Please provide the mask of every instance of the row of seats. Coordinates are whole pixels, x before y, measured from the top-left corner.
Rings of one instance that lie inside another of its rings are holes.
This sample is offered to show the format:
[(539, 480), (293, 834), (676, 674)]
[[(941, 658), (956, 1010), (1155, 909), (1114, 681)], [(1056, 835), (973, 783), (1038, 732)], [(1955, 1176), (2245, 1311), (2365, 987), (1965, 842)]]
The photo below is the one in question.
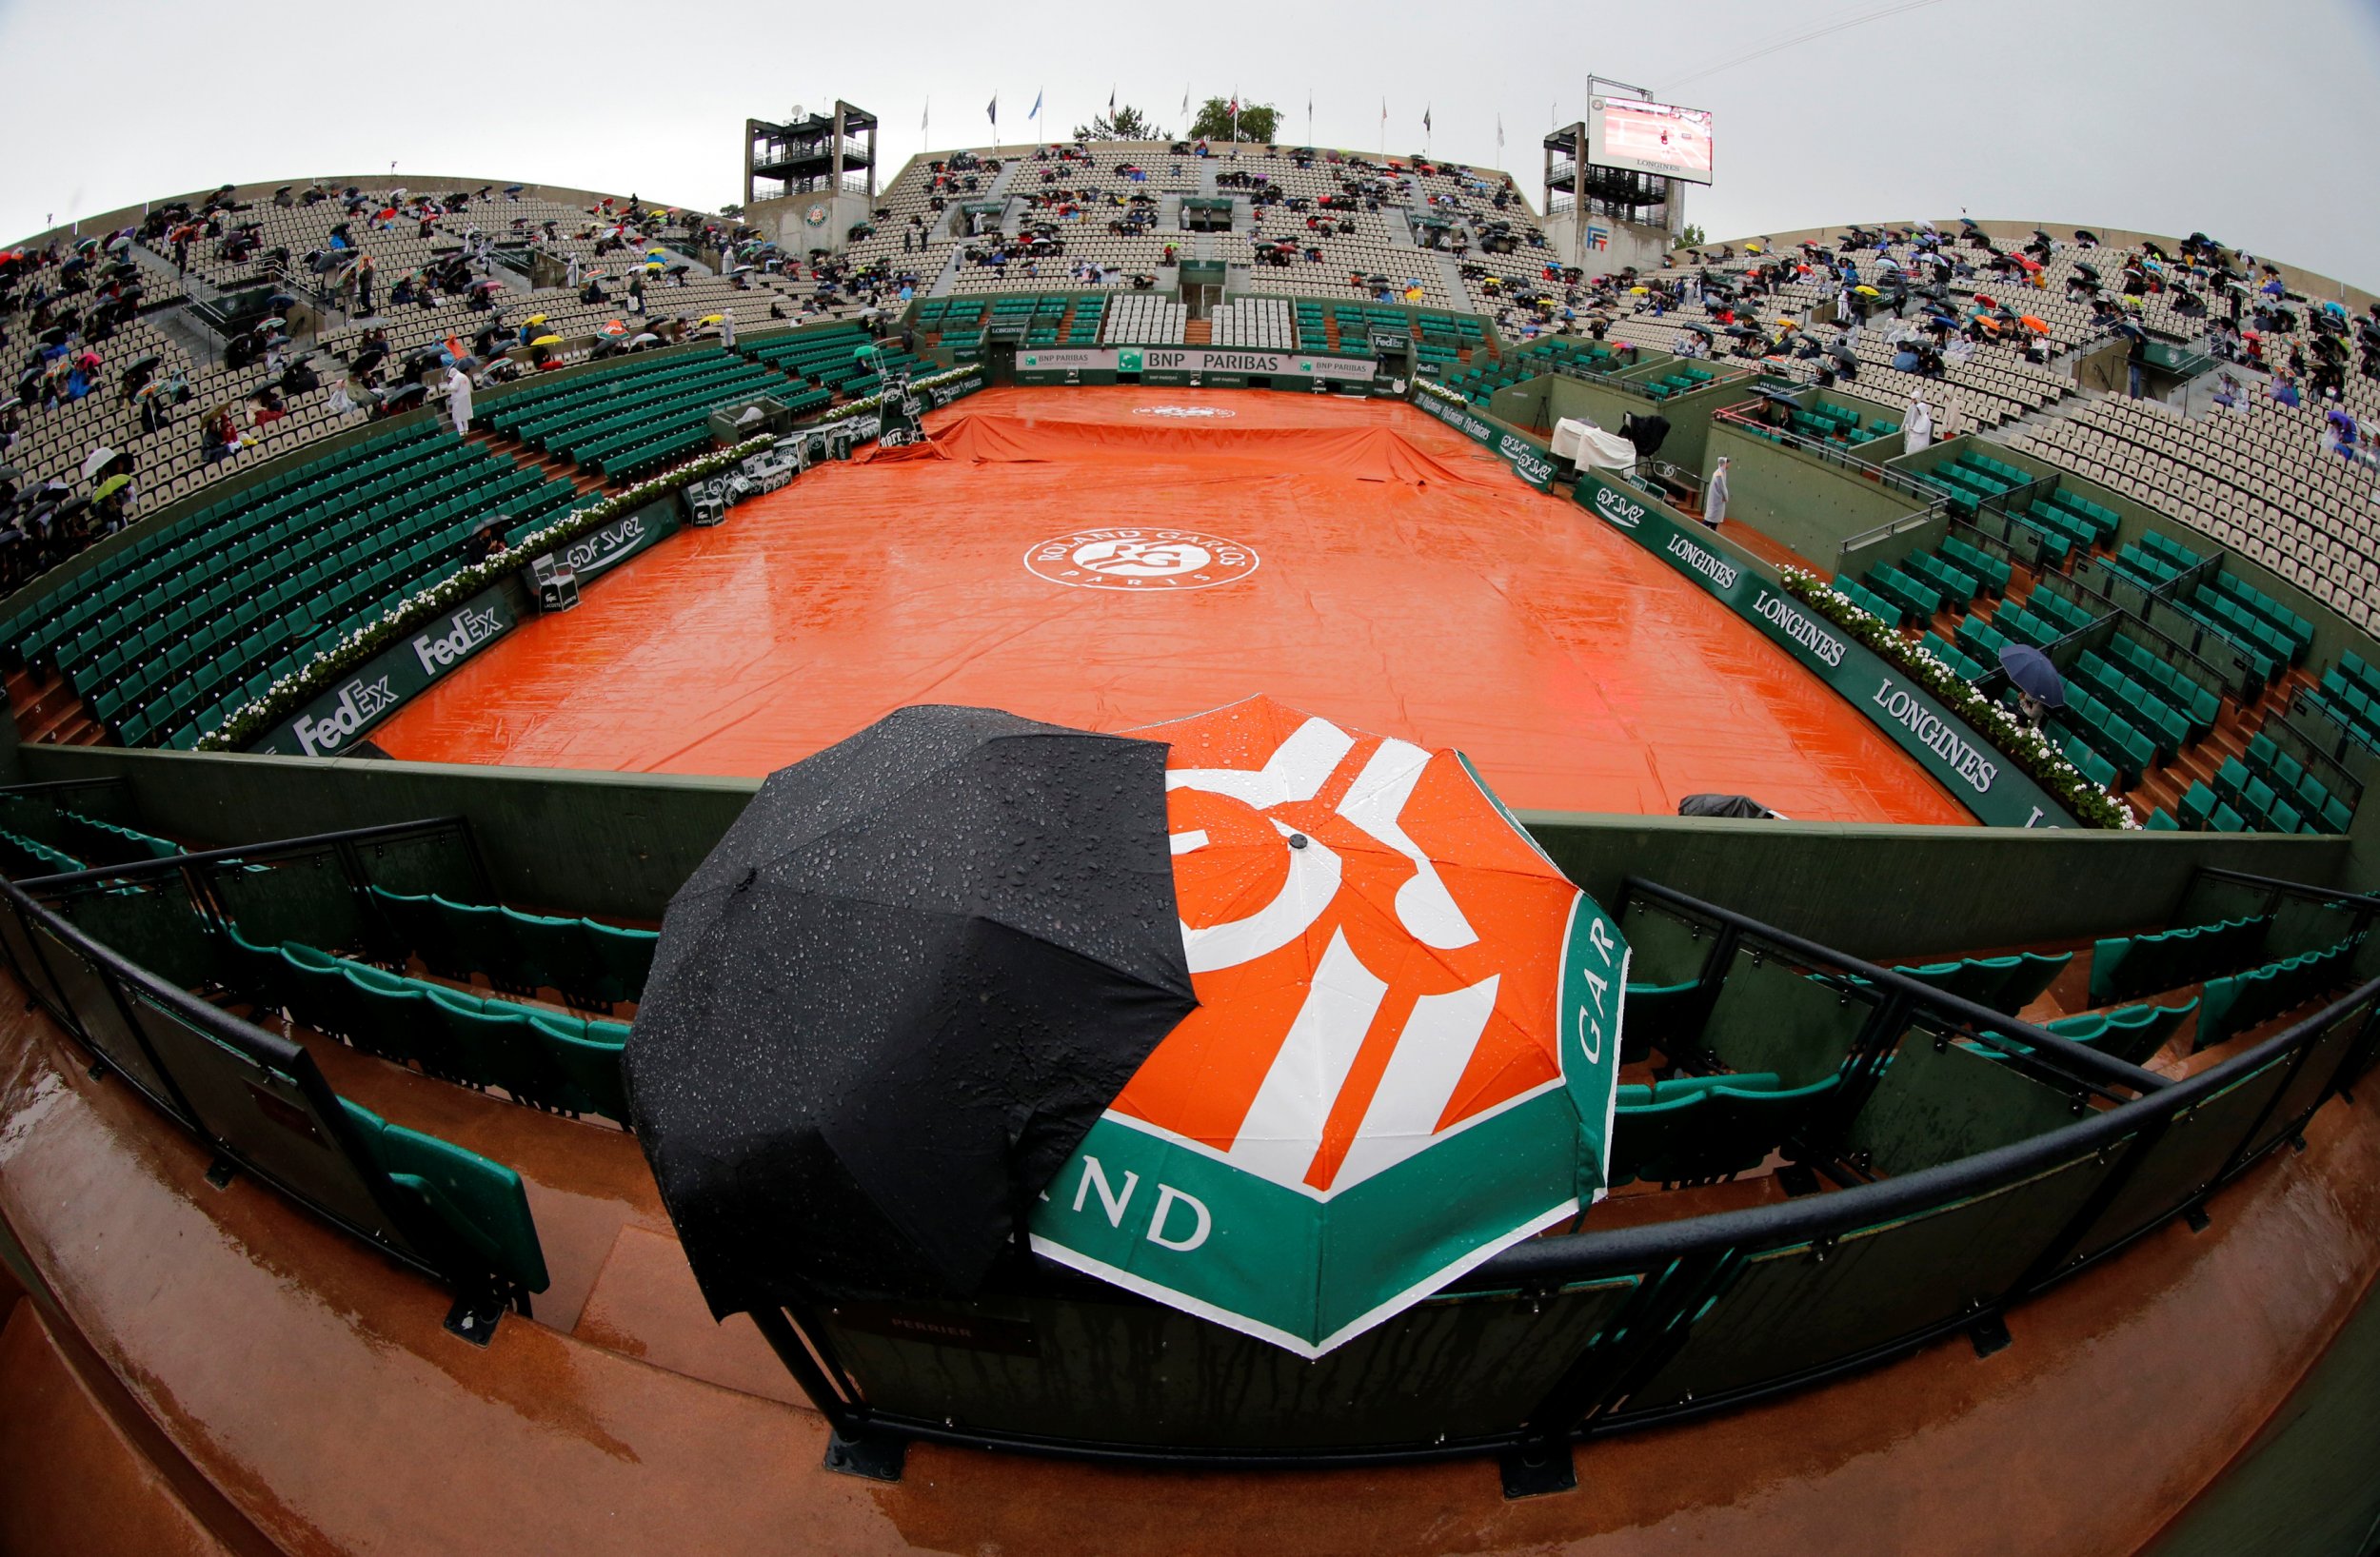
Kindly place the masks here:
[(2204, 985), (2194, 1048), (2204, 1050), (2254, 1028), (2328, 992), (2350, 976), (2357, 939), (2350, 938), (2327, 948), (2286, 958), (2242, 974), (2209, 980)]
[(559, 917), (528, 914), (507, 906), (457, 903), (436, 894), (405, 895), (373, 886), (370, 896), (389, 932), (391, 948), (417, 956), (430, 971), (446, 978), (486, 977), (495, 988), (527, 995), (553, 989), (580, 1009), (603, 1011), (641, 1000), (659, 934), (579, 917)]
[[(96, 818), (54, 801), (27, 795), (0, 795), (0, 828), (41, 844), (50, 855), (88, 861), (90, 866), (109, 866), (169, 857), (181, 853), (180, 845), (139, 830)], [(61, 869), (88, 868), (78, 863)]]
[(2277, 796), (2296, 805), (2317, 831), (2333, 834), (2344, 833), (2351, 822), (2352, 809), (2291, 754), (2280, 747), (2270, 735), (2260, 732), (2249, 739), (2244, 762), (2251, 773), (2272, 786)]
[[(2293, 792), (2286, 795), (2237, 758), (2226, 758), (2216, 772), (2211, 788), (2216, 800), (2236, 810), (2251, 830), (2286, 833), (2317, 833), (2326, 830), (2301, 809)], [(2182, 806), (2186, 816), (2203, 804), (2203, 796), (2185, 795)]]
[(2261, 956), (2273, 921), (2269, 915), (2181, 927), (2132, 936), (2106, 937), (2094, 943), (2089, 989), (2092, 1005), (2100, 1006), (2178, 987), (2249, 965)]
[(2147, 770), (2160, 759), (2157, 743), (2124, 717), (2076, 681), (2068, 680), (2065, 706), (2053, 716), (2067, 736), (2060, 747), (2074, 760), (2072, 748), (2078, 743), (2096, 760), (2077, 763), (2096, 782), (2107, 782), (2092, 770), (2112, 768), (2127, 789), (2139, 785)]
[(1615, 1188), (1643, 1178), (1667, 1187), (1721, 1181), (1758, 1167), (1776, 1148), (1795, 1135), (1841, 1082), (1837, 1074), (1797, 1088), (1784, 1089), (1774, 1073), (1688, 1075), (1647, 1086), (1619, 1087), (1610, 1153), (1610, 1182)]
[(620, 1057), (629, 1031), (625, 1024), (579, 1018), (393, 974), (293, 941), (259, 947), (230, 926), (227, 935), (236, 965), (226, 982), (315, 1031), (400, 1065), (414, 1066), (429, 1076), (477, 1088), (499, 1088), (519, 1103), (555, 1112), (602, 1114), (625, 1125), (629, 1118)]
[(2153, 690), (2121, 671), (2095, 651), (2087, 651), (2067, 667), (2066, 676), (2071, 694), (2076, 688), (2097, 700), (2116, 718), (2121, 719), (2154, 745), (2154, 760), (2167, 764), (2197, 739), (2190, 719)]
[(2141, 684), (2150, 695), (2185, 720), (2192, 741), (2202, 740), (2212, 731), (2221, 712), (2220, 691), (2209, 687), (2184, 670), (2164, 660), (2146, 644), (2126, 634), (2118, 634), (2100, 651), (2110, 668)]
[(2301, 661), (2311, 643), (2311, 634), (2303, 641), (2265, 619), (2259, 611), (2241, 602), (2211, 581), (2200, 584), (2187, 596), (2171, 598), (2176, 609), (2231, 642), (2249, 658), (2251, 669), (2260, 680), (2271, 681), (2286, 667)]
[(2204, 557), (2159, 532), (2148, 531), (2106, 561), (2110, 567), (2144, 590), (2153, 592), (2164, 589), (2203, 562)]
[(12, 616), (0, 638), (21, 660), (53, 665), (122, 741), (188, 746), (230, 713), (390, 605), (462, 567), (470, 534), (491, 510), (527, 519), (554, 513), (576, 498), (573, 488), (468, 445), (426, 421), (306, 463), (175, 522)]
[(685, 358), (667, 358), (638, 370), (568, 384), (562, 392), (518, 408), (506, 402), (489, 415), (487, 424), (547, 454), (561, 456), (613, 480), (628, 480), (710, 443), (709, 412), (722, 404), (773, 395), (784, 387), (782, 375), (728, 352), (704, 352)]
[(2043, 1024), (2047, 1031), (2097, 1049), (2111, 1056), (2135, 1065), (2144, 1064), (2161, 1051), (2184, 1019), (2199, 1007), (2199, 999), (2193, 998), (2178, 1006), (2134, 1005), (2102, 1013), (2094, 1012), (2055, 1019)]
[(88, 868), (84, 861), (39, 840), (6, 828), (0, 828), (0, 874), (15, 880), (75, 872)]
[(1188, 314), (1186, 306), (1160, 295), (1137, 293), (1120, 297), (1104, 313), (1101, 339), (1107, 344), (1137, 345), (1179, 345), (1184, 342)]
[(2012, 1016), (2041, 995), (2072, 960), (2073, 953), (2048, 955), (2025, 953), (1913, 965), (1895, 965), (1894, 972)]
[(1815, 398), (1807, 410), (1789, 413), (1789, 427), (1805, 435), (1853, 447), (1901, 434), (1901, 422), (1882, 412), (1864, 415), (1857, 409), (1836, 403)]
[(2299, 688), (2292, 700), (2292, 712), (2302, 705), (2318, 712), (2369, 751), (2380, 753), (2380, 691), (2334, 667), (2325, 672), (2315, 686)]

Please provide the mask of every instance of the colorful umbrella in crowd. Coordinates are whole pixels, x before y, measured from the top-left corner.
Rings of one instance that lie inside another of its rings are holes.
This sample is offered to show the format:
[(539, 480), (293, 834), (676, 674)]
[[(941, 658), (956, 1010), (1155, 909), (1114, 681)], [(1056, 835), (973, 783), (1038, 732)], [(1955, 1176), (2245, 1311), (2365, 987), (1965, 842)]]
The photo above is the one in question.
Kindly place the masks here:
[(1077, 732), (981, 709), (910, 708), (774, 777), (672, 902), (625, 1059), (637, 1131), (706, 1297), (717, 1313), (845, 1294), (973, 1293), (1027, 1232), (1033, 1251), (1149, 1297), (1314, 1357), (1334, 1348), (1602, 1192), (1628, 953), (1611, 923), (1537, 849), (1463, 760), (1256, 700), (1126, 738)]

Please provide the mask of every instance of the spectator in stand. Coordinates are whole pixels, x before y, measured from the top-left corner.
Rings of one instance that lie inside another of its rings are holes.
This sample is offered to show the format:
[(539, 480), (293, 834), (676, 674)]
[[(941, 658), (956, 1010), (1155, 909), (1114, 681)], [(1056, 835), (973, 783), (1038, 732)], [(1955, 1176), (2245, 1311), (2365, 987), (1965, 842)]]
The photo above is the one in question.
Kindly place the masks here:
[(1906, 452), (1914, 454), (1932, 445), (1934, 430), (1934, 421), (1929, 405), (1921, 395), (1912, 394), (1904, 414), (1903, 426)]

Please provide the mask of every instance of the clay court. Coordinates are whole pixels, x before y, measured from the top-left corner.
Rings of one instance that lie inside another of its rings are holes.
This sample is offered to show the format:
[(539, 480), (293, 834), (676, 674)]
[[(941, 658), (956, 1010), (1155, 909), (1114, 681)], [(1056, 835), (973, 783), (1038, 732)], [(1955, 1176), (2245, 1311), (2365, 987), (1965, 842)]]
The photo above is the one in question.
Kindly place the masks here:
[(590, 584), (579, 610), (528, 622), (415, 700), (374, 737), (396, 759), (756, 777), (813, 753), (906, 703), (982, 703), (1080, 727), (1125, 731), (1262, 693), (1356, 727), (1466, 752), (1509, 804), (1554, 810), (1667, 813), (1695, 792), (1745, 793), (1795, 818), (1930, 823), (1968, 822), (1966, 812), (1852, 707), (1725, 609), (1571, 503), (1532, 491), (1476, 445), (1405, 404), (1286, 394), (1121, 387), (990, 390), (928, 418), (936, 443), (815, 468), (789, 488), (738, 506), (725, 526), (681, 534)]

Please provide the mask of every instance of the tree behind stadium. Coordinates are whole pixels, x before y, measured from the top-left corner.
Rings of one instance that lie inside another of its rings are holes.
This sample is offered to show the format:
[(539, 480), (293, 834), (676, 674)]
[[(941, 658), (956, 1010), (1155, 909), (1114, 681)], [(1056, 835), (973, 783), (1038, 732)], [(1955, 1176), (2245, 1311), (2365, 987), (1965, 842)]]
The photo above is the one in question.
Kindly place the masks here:
[(1156, 126), (1152, 118), (1135, 106), (1126, 105), (1108, 114), (1097, 115), (1088, 127), (1077, 126), (1073, 132), (1075, 139), (1135, 141), (1171, 141), (1171, 132)]
[[(1234, 120), (1228, 97), (1211, 97), (1205, 101), (1186, 132), (1186, 139), (1234, 140)], [(1273, 105), (1242, 102), (1237, 123), (1237, 140), (1274, 144), (1277, 140), (1279, 112)]]

